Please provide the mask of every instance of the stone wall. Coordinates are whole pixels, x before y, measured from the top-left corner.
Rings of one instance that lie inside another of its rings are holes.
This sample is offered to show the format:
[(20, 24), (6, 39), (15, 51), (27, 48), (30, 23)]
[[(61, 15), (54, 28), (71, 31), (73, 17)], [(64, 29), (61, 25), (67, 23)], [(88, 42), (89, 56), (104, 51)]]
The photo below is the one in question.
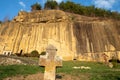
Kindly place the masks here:
[[(41, 10), (43, 11), (28, 12), (30, 13), (24, 12), (19, 12), (18, 16), (15, 17), (11, 22), (2, 24), (0, 28), (0, 50), (1, 54), (4, 50), (10, 50), (14, 53), (20, 53), (22, 50), (24, 54), (25, 53), (29, 53), (34, 50), (40, 51), (39, 52), (39, 53), (43, 52), (48, 45), (49, 44), (55, 45), (58, 50), (58, 55), (62, 56), (64, 60), (72, 60), (75, 58), (81, 60), (93, 61), (97, 58), (102, 61), (103, 60), (101, 56), (100, 55), (105, 52), (109, 57), (110, 60), (113, 51), (115, 55), (115, 53), (120, 51), (120, 23), (119, 21), (107, 20), (102, 20), (98, 18), (92, 18), (78, 15), (66, 13), (62, 11), (58, 10)], [(120, 53), (118, 56), (120, 60)], [(95, 53), (99, 54), (96, 56), (95, 55), (97, 54)], [(91, 55), (95, 56), (94, 58)]]

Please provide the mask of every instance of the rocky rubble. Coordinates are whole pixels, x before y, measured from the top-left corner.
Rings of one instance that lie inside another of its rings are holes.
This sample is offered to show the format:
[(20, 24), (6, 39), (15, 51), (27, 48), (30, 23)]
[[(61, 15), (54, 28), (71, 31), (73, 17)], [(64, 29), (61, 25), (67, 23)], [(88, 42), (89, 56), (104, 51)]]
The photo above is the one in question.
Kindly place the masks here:
[(28, 12), (22, 11), (18, 13), (18, 17), (17, 15), (13, 20), (13, 22), (23, 22), (36, 23), (48, 23), (49, 21), (49, 23), (53, 22), (57, 22), (66, 21), (68, 20), (68, 18), (64, 12), (59, 10), (58, 11), (54, 10), (49, 11), (47, 10), (40, 10), (42, 11), (38, 11)]
[(5, 58), (0, 58), (0, 65), (8, 65), (21, 64), (26, 65), (26, 64), (22, 62), (22, 61), (17, 59), (9, 58), (5, 57), (7, 58), (3, 57)]

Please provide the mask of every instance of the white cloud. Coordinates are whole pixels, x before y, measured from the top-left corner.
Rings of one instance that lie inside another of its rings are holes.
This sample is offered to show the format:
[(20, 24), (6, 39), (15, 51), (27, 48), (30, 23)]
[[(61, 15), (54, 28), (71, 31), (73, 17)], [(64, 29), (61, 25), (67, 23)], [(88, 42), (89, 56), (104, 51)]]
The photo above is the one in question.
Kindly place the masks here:
[(93, 0), (94, 3), (96, 7), (101, 8), (109, 9), (112, 8), (116, 0)]
[(24, 9), (26, 7), (25, 3), (21, 1), (19, 3)]

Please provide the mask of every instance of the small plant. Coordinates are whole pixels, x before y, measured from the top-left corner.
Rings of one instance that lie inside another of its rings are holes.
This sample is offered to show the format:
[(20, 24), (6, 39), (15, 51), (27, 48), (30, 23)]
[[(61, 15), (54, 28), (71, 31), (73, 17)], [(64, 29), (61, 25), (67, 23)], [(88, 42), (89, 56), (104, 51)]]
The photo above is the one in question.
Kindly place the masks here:
[(39, 57), (39, 52), (36, 50), (35, 50), (31, 52), (30, 56), (33, 57)]
[(58, 3), (55, 1), (53, 0), (49, 1), (51, 0), (47, 0), (47, 2), (45, 4), (44, 8), (47, 9), (57, 9), (58, 7)]
[(34, 3), (36, 4), (31, 5), (32, 11), (39, 10), (41, 10), (41, 5), (38, 3)]
[(2, 24), (2, 21), (0, 21), (0, 24)]
[(46, 52), (44, 50), (43, 53), (42, 51), (40, 55), (46, 55)]
[(30, 54), (28, 53), (26, 53), (22, 56), (25, 57), (30, 57)]
[(15, 55), (18, 55), (16, 56), (21, 57), (21, 54), (19, 53), (15, 53)]

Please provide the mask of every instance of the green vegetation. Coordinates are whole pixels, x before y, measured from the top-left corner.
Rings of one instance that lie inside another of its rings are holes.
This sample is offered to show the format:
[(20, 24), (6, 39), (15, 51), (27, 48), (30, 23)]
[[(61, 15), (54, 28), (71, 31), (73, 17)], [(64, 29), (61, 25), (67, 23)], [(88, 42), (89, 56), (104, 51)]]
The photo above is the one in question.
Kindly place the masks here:
[(36, 50), (35, 50), (31, 52), (30, 56), (33, 57), (39, 57), (39, 52)]
[(31, 6), (31, 11), (37, 10), (41, 10), (41, 5), (38, 3), (36, 3)]
[[(61, 68), (57, 68), (57, 72), (58, 74), (61, 73), (68, 74), (73, 76), (77, 76), (77, 77), (81, 79), (79, 80), (119, 80), (120, 78), (120, 64), (116, 65), (118, 66), (114, 68), (110, 68), (106, 65), (102, 63), (94, 62), (88, 62), (72, 61), (64, 61), (63, 63), (63, 67)], [(33, 74), (38, 72), (42, 72), (45, 70), (43, 69), (45, 68), (36, 66), (24, 65), (14, 65), (4, 66), (0, 65), (0, 80), (6, 77), (11, 76), (20, 75), (24, 75)], [(87, 66), (91, 68), (92, 69), (76, 69), (72, 68), (75, 66), (80, 67), (80, 66), (84, 66), (88, 67)]]
[[(111, 19), (120, 20), (120, 13), (116, 12), (112, 12), (112, 11), (100, 8), (96, 8), (94, 5), (88, 6), (84, 6), (80, 4), (76, 4), (76, 3), (69, 1), (65, 2), (61, 2), (59, 5), (56, 1), (52, 0), (47, 0), (47, 1), (44, 5), (44, 9), (59, 9), (67, 12), (83, 15), (93, 17), (98, 17), (107, 18)], [(41, 5), (37, 3), (35, 4), (34, 4), (31, 6), (32, 10), (32, 11), (37, 10), (41, 10)]]
[(36, 58), (34, 57), (38, 58), (40, 55), (38, 51), (36, 50), (34, 50), (30, 53), (26, 53), (22, 55), (19, 54), (21, 53), (17, 53), (15, 54), (19, 57), (32, 57)]
[(0, 25), (2, 22), (3, 21), (0, 21)]
[[(57, 71), (59, 73), (63, 73), (70, 74), (74, 76), (78, 76), (80, 79), (81, 80), (119, 80), (120, 78), (119, 74), (120, 76), (120, 64), (118, 64), (116, 68), (110, 68), (106, 65), (102, 63), (94, 62), (87, 62), (73, 61), (66, 61), (64, 62), (63, 63), (63, 67), (62, 68), (58, 68)], [(83, 69), (74, 69), (72, 68), (76, 66), (78, 67), (82, 66), (91, 67), (91, 69), (85, 69), (87, 70)], [(81, 74), (83, 76), (84, 75), (83, 79), (82, 77), (81, 79)], [(88, 77), (87, 79), (85, 78)]]
[(58, 3), (55, 1), (51, 0), (47, 0), (46, 4), (45, 2), (45, 7), (43, 8), (48, 9), (57, 9), (58, 7)]
[(43, 68), (39, 68), (38, 66), (24, 65), (10, 65), (6, 66), (0, 65), (0, 80), (1, 80), (6, 77), (19, 75), (23, 75), (34, 74), (39, 72), (43, 72), (45, 70)]
[(61, 10), (69, 12), (78, 14), (92, 17), (97, 17), (110, 18), (120, 20), (120, 14), (117, 12), (112, 12), (109, 10), (107, 10), (99, 8), (95, 8), (95, 6), (91, 5), (93, 6), (83, 6), (80, 4), (75, 4), (74, 2), (66, 1), (68, 2), (63, 3), (65, 2), (61, 2), (59, 6), (59, 7)]
[(43, 53), (42, 51), (40, 55), (45, 55), (46, 53), (44, 50)]

